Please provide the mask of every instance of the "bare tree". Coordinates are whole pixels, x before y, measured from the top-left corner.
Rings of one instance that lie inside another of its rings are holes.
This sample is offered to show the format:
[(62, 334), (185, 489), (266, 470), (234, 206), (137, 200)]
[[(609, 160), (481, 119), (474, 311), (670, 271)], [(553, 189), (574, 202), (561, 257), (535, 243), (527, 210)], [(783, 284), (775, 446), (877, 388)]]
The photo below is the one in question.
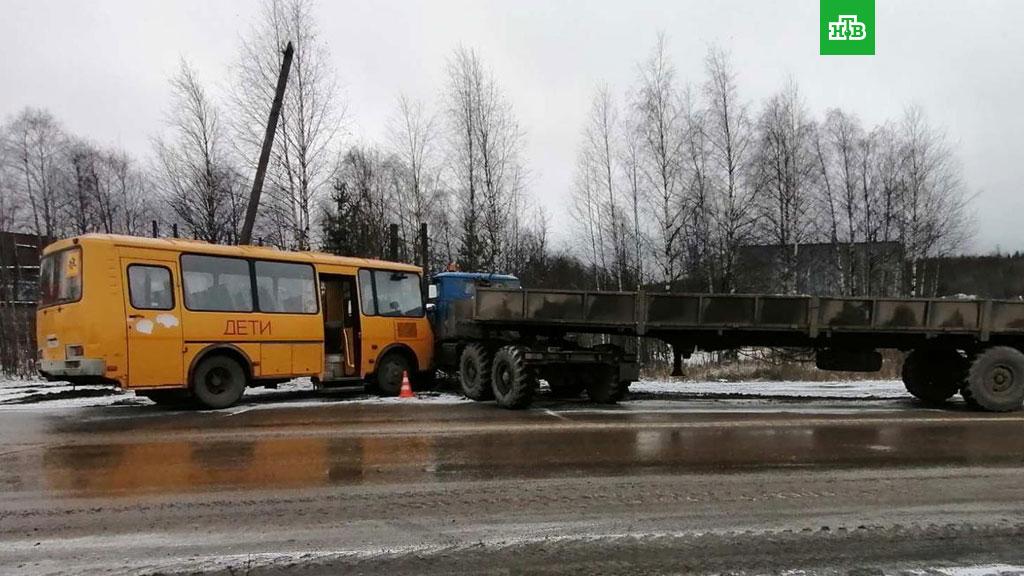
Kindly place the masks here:
[(60, 125), (48, 111), (27, 107), (9, 123), (4, 144), (11, 169), (12, 188), (17, 191), (19, 197), (28, 207), (28, 215), (31, 231), (44, 238), (54, 238), (63, 232), (61, 220), (61, 165), (66, 145), (66, 137)]
[(717, 231), (720, 283), (723, 290), (734, 291), (736, 287), (736, 259), (740, 246), (750, 239), (753, 229), (753, 199), (748, 185), (745, 181), (748, 174), (752, 136), (746, 106), (740, 101), (735, 73), (726, 53), (717, 48), (710, 48), (705, 61), (707, 77), (704, 88), (708, 118), (708, 131), (713, 165), (712, 180), (715, 192), (715, 223)]
[(582, 236), (588, 249), (584, 258), (588, 261), (594, 285), (597, 290), (602, 290), (602, 278), (606, 270), (603, 241), (599, 191), (600, 181), (595, 175), (596, 170), (593, 156), (584, 148), (577, 158), (577, 166), (570, 210), (574, 221)]
[(713, 249), (714, 241), (712, 224), (714, 215), (714, 202), (711, 177), (711, 153), (708, 129), (708, 113), (695, 104), (691, 90), (687, 87), (684, 91), (683, 100), (684, 135), (683, 154), (685, 189), (687, 207), (684, 223), (684, 242), (691, 275), (696, 279), (700, 279), (704, 289), (714, 293), (716, 276)]
[(102, 161), (103, 171), (103, 188), (109, 197), (108, 202), (117, 206), (116, 214), (111, 227), (115, 231), (131, 235), (142, 235), (148, 221), (157, 216), (157, 212), (145, 195), (149, 185), (147, 175), (137, 167), (136, 163), (125, 151), (111, 150), (104, 153)]
[(920, 296), (922, 280), (919, 276), (920, 261), (925, 257), (949, 254), (962, 247), (971, 235), (973, 220), (969, 208), (969, 199), (964, 188), (960, 167), (946, 141), (945, 135), (930, 126), (922, 109), (916, 105), (906, 109), (900, 124), (903, 160), (900, 235), (910, 265), (909, 292), (911, 296)]
[(12, 167), (12, 159), (7, 155), (10, 149), (7, 145), (7, 133), (6, 126), (0, 126), (0, 231), (13, 231), (18, 229), (22, 210), (22, 204), (18, 202), (14, 171)]
[(430, 230), (442, 226), (438, 217), (438, 201), (441, 194), (440, 181), (440, 166), (437, 154), (438, 127), (435, 118), (428, 114), (421, 102), (411, 100), (403, 95), (399, 97), (397, 110), (389, 125), (390, 143), (396, 154), (396, 160), (399, 165), (401, 181), (399, 222), (402, 238), (414, 243), (420, 223), (428, 223)]
[(479, 192), (480, 164), (476, 133), (476, 124), (479, 120), (478, 110), (483, 73), (479, 61), (471, 51), (460, 48), (454, 54), (447, 64), (446, 116), (450, 131), (449, 146), (450, 175), (458, 200), (460, 233), (459, 252), (459, 262), (465, 269), (478, 270), (482, 262), (484, 250), (481, 234), (482, 200)]
[(860, 188), (858, 181), (858, 171), (861, 149), (858, 145), (865, 137), (863, 128), (857, 118), (838, 109), (832, 109), (826, 115), (823, 131), (827, 149), (830, 155), (826, 155), (824, 163), (819, 160), (830, 183), (830, 206), (831, 228), (836, 231), (835, 242), (845, 242), (845, 257), (840, 258), (840, 251), (836, 251), (838, 264), (841, 272), (841, 294), (856, 294), (858, 286), (856, 282), (859, 272), (855, 255), (855, 244), (863, 238), (863, 220), (860, 213), (869, 207), (861, 203)]
[(239, 172), (230, 162), (224, 130), (218, 110), (199, 82), (194, 71), (186, 62), (182, 61), (178, 72), (171, 80), (173, 103), (166, 117), (168, 133), (155, 141), (157, 164), (157, 182), (175, 217), (184, 224), (189, 235), (212, 243), (234, 243), (238, 241), (239, 228), (245, 208), (243, 185)]
[(618, 290), (623, 289), (629, 251), (626, 239), (626, 218), (620, 203), (619, 180), (616, 176), (616, 167), (620, 155), (618, 138), (620, 133), (618, 114), (608, 88), (600, 87), (593, 97), (588, 120), (583, 131), (583, 147), (580, 153), (579, 168), (589, 171), (587, 178), (595, 188), (595, 201), (593, 215), (599, 252), (595, 254), (595, 262), (599, 261), (603, 272), (609, 274)]
[(636, 104), (639, 131), (642, 137), (645, 182), (650, 191), (651, 213), (655, 221), (658, 249), (655, 254), (662, 278), (667, 284), (680, 278), (684, 271), (681, 261), (682, 251), (679, 245), (682, 239), (685, 202), (680, 161), (682, 156), (684, 121), (678, 94), (675, 85), (675, 70), (668, 57), (665, 36), (659, 35), (654, 51), (640, 69), (640, 89)]
[(503, 257), (506, 243), (514, 242), (515, 229), (507, 225), (520, 215), (515, 212), (523, 207), (520, 198), (524, 181), (524, 170), (520, 160), (522, 134), (509, 104), (501, 92), (493, 75), (486, 71), (475, 52), (460, 47), (448, 61), (446, 95), (446, 118), (449, 131), (449, 172), (454, 191), (458, 198), (461, 229), (459, 261), (467, 269), (493, 268), (508, 260)]
[(340, 131), (342, 114), (337, 101), (337, 86), (326, 48), (316, 27), (312, 0), (264, 0), (260, 20), (247, 39), (243, 41), (233, 90), (231, 94), (233, 123), (238, 151), (250, 169), (254, 171), (276, 85), (284, 46), (291, 40), (294, 47), (294, 56), (267, 173), (266, 194), (268, 209), (264, 212), (271, 239), (282, 247), (305, 250), (311, 246), (311, 224), (315, 209), (331, 179), (331, 153)]
[(796, 293), (796, 259), (798, 246), (808, 241), (812, 233), (810, 213), (812, 199), (810, 181), (815, 173), (815, 167), (812, 143), (813, 125), (799, 96), (797, 86), (791, 80), (783, 90), (769, 98), (757, 122), (758, 137), (754, 163), (756, 196), (760, 202), (760, 223), (766, 239), (780, 248), (781, 288), (785, 293)]
[(618, 160), (619, 169), (623, 186), (623, 193), (631, 218), (629, 233), (631, 242), (633, 265), (631, 270), (636, 290), (641, 290), (646, 279), (643, 254), (646, 241), (641, 216), (643, 200), (642, 150), (641, 133), (633, 126), (624, 126), (622, 134), (622, 146)]
[(98, 210), (96, 204), (98, 181), (98, 167), (100, 152), (94, 145), (80, 138), (72, 138), (66, 148), (66, 158), (63, 189), (64, 194), (61, 204), (63, 209), (62, 218), (72, 224), (71, 232), (75, 234), (83, 234), (99, 229), (98, 225), (95, 229), (92, 225), (100, 219), (95, 217)]

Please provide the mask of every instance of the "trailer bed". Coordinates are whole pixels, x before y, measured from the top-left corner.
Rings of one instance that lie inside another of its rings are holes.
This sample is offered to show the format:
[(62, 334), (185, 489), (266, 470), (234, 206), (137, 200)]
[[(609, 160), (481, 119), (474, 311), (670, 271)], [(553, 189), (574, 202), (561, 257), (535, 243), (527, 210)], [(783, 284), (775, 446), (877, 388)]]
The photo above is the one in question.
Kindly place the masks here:
[(859, 347), (914, 347), (919, 340), (955, 341), (963, 343), (1015, 339), (1024, 335), (1024, 302), (1003, 300), (828, 297), (805, 296), (571, 291), (479, 288), (464, 318), (481, 328), (544, 332), (554, 331), (649, 336), (680, 344), (692, 343), (706, 349), (746, 345), (827, 347), (831, 342), (859, 343)]

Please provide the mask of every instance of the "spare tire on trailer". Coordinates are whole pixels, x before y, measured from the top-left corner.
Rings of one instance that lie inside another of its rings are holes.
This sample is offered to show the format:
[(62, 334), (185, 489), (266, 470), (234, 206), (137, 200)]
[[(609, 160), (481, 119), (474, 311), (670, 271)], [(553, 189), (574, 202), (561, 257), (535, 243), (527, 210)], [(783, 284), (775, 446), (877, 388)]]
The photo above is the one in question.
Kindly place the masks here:
[(967, 360), (955, 349), (920, 349), (911, 351), (904, 359), (901, 374), (905, 387), (910, 394), (928, 404), (941, 404), (957, 393), (963, 385), (967, 372)]
[(472, 343), (465, 346), (462, 351), (459, 362), (459, 382), (463, 395), (470, 399), (477, 401), (489, 400), (493, 398), (493, 393), (491, 384), (492, 360), (491, 354), (483, 345)]
[(526, 364), (523, 350), (516, 346), (503, 346), (495, 355), (493, 359), (491, 378), (492, 389), (496, 401), (499, 406), (510, 409), (519, 409), (528, 407), (532, 401), (534, 393), (537, 387), (537, 380), (533, 370)]
[(1018, 349), (1006, 346), (996, 346), (983, 351), (975, 357), (970, 367), (966, 383), (961, 392), (967, 402), (972, 405), (988, 411), (1007, 411), (1020, 410), (1024, 404), (1024, 354)]
[(625, 398), (630, 382), (626, 381), (620, 381), (616, 370), (607, 366), (597, 366), (583, 370), (581, 375), (589, 398), (595, 403), (604, 404), (614, 404)]
[(584, 383), (575, 375), (559, 370), (550, 370), (543, 375), (551, 391), (552, 396), (556, 398), (572, 399), (580, 397), (584, 389)]

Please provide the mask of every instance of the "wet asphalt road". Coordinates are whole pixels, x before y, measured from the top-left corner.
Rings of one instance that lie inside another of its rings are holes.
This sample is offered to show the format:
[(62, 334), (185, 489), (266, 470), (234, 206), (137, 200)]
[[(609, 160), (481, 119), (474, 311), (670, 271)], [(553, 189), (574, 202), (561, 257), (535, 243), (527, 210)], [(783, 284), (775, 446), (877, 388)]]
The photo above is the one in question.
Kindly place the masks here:
[(541, 400), (533, 410), (511, 413), (486, 404), (432, 402), (346, 403), (344, 394), (327, 403), (252, 401), (224, 412), (173, 411), (147, 406), (0, 411), (0, 573), (177, 572), (271, 573), (301, 564), (308, 573), (654, 573), (735, 571), (768, 572), (799, 568), (839, 572), (1024, 561), (1024, 414), (981, 414), (960, 409), (930, 410), (908, 401), (772, 402), (768, 401), (642, 400), (611, 407)]

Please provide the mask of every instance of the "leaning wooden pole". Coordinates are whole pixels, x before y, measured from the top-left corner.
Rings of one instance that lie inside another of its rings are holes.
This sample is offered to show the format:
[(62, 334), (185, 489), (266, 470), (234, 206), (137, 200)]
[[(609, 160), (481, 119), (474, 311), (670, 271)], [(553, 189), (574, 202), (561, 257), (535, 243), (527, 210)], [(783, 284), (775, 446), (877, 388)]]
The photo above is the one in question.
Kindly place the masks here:
[(283, 52), (283, 58), (274, 98), (272, 104), (257, 168), (241, 234), (239, 238), (239, 244), (250, 244), (254, 225), (267, 168), (284, 96), (293, 55), (293, 44), (289, 41)]

